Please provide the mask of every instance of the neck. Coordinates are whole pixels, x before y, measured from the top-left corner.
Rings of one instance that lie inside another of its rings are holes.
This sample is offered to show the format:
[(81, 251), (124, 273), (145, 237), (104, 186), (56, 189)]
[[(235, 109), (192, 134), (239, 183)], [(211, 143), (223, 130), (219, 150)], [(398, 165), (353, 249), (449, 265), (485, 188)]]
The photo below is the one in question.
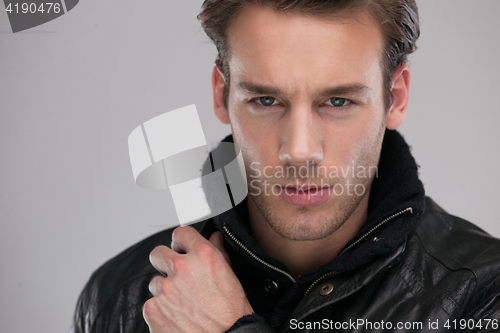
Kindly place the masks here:
[(260, 212), (255, 204), (254, 200), (248, 200), (248, 209), (252, 231), (257, 242), (267, 254), (283, 262), (288, 268), (294, 277), (297, 278), (317, 269), (337, 256), (342, 249), (346, 246), (348, 242), (354, 238), (365, 221), (367, 216), (368, 198), (368, 193), (361, 201), (349, 218), (335, 231), (331, 234), (323, 238), (309, 241), (301, 241), (286, 239), (275, 231)]

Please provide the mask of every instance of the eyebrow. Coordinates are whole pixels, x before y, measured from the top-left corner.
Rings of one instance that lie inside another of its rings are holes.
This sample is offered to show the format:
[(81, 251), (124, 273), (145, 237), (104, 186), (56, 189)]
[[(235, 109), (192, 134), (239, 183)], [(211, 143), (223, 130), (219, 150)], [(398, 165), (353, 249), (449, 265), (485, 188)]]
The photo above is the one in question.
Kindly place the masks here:
[(355, 95), (362, 95), (367, 93), (367, 92), (371, 89), (366, 86), (362, 84), (349, 84), (351, 85), (346, 85), (330, 88), (322, 92), (322, 95), (332, 96), (341, 95), (345, 96), (346, 95), (350, 96)]
[(251, 83), (247, 82), (241, 82), (236, 86), (240, 89), (243, 90), (248, 93), (252, 94), (265, 95), (275, 95), (280, 96), (284, 94), (279, 90), (279, 89), (261, 85)]
[[(343, 96), (362, 95), (367, 93), (371, 89), (366, 86), (362, 84), (355, 83), (353, 84), (343, 85), (329, 88), (325, 90), (320, 93), (321, 96)], [(276, 88), (252, 83), (248, 82), (241, 82), (237, 84), (238, 88), (250, 94), (265, 95), (281, 96), (285, 95), (280, 89)]]

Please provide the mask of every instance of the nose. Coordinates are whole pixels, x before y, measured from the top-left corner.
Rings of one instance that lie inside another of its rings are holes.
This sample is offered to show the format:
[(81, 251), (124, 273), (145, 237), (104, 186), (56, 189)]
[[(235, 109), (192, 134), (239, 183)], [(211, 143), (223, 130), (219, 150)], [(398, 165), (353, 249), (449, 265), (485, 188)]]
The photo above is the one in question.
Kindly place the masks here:
[(286, 165), (306, 165), (319, 164), (323, 159), (323, 144), (322, 133), (319, 124), (320, 119), (316, 119), (316, 112), (310, 108), (304, 107), (289, 110), (288, 117), (283, 121), (286, 121), (281, 137), (281, 145), (279, 153), (279, 158), (282, 163)]

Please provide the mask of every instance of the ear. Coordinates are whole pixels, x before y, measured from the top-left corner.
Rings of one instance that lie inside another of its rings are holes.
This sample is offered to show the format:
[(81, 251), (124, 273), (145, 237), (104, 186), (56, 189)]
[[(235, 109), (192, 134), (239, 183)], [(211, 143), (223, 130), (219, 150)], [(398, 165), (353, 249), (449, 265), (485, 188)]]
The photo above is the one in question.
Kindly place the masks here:
[(389, 129), (395, 129), (399, 127), (403, 122), (406, 116), (407, 109), (409, 98), (410, 76), (410, 72), (407, 64), (403, 63), (394, 71), (392, 78), (392, 86), (391, 91), (393, 98), (393, 102), (388, 112), (387, 119), (386, 127)]
[(217, 66), (218, 65), (214, 64), (212, 76), (213, 97), (214, 105), (214, 112), (216, 117), (221, 123), (226, 124), (230, 124), (229, 116), (228, 112), (224, 106), (223, 97), (225, 81), (223, 74)]

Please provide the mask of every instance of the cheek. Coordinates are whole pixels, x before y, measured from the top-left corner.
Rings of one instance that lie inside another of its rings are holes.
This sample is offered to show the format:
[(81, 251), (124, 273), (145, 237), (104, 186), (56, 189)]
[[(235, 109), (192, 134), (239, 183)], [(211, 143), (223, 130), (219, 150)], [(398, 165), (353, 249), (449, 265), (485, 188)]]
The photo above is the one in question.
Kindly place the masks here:
[(368, 154), (376, 154), (380, 147), (379, 147), (384, 131), (384, 124), (383, 117), (374, 112), (367, 112), (366, 116), (357, 118), (355, 121), (337, 126), (332, 130), (325, 132), (327, 136), (324, 141), (325, 157), (330, 155), (330, 161), (324, 161), (331, 165), (350, 165), (354, 162), (356, 164)]
[(384, 117), (377, 117), (377, 118), (366, 124), (366, 130), (360, 133), (359, 143), (355, 152), (356, 156), (356, 161), (360, 164), (370, 166), (377, 166), (382, 142), (385, 130), (385, 124)]
[(266, 126), (251, 117), (246, 117), (244, 113), (236, 111), (231, 113), (231, 126), (234, 140), (241, 148), (246, 163), (257, 162), (264, 166), (267, 165), (275, 165), (280, 162), (278, 156), (279, 136), (279, 130), (276, 125), (272, 126)]
[(258, 137), (254, 137), (253, 132), (251, 131), (247, 131), (246, 132), (247, 128), (238, 124), (234, 124), (232, 127), (234, 142), (240, 147), (242, 154), (243, 159), (247, 173), (251, 170), (258, 169), (262, 169), (262, 165), (266, 162), (265, 161), (262, 156), (263, 155)]

